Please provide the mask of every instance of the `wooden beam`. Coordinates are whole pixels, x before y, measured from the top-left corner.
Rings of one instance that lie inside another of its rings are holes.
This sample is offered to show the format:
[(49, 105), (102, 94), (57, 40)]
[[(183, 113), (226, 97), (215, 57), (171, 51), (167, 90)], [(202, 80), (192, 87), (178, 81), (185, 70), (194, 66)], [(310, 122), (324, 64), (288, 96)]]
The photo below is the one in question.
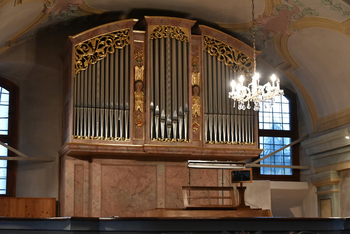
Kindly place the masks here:
[(250, 164), (246, 164), (246, 167), (250, 168), (251, 167), (264, 167), (281, 168), (286, 168), (297, 169), (304, 170), (302, 169), (310, 170), (308, 169), (312, 170), (314, 168), (310, 166), (305, 166), (289, 165), (276, 165), (260, 164), (256, 164), (252, 163)]
[(35, 161), (48, 162), (52, 162), (56, 160), (56, 158), (50, 157), (0, 157), (0, 160), (13, 161)]
[(303, 141), (309, 137), (309, 134), (305, 135), (304, 137), (300, 138), (299, 139), (294, 141), (287, 145), (269, 154), (259, 159), (252, 162), (251, 164), (256, 164), (265, 159), (272, 156), (277, 153), (283, 150), (300, 142)]
[(52, 162), (56, 160), (56, 158), (52, 157), (30, 157), (21, 152), (6, 144), (0, 141), (0, 145), (4, 146), (6, 148), (21, 157), (0, 157), (0, 160), (15, 161), (37, 161), (48, 162)]

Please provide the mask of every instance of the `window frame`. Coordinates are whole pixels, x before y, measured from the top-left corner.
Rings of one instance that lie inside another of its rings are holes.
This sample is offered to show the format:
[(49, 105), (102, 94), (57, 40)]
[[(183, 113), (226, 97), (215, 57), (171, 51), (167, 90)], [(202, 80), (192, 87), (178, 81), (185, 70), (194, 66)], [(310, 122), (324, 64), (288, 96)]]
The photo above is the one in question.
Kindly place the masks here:
[[(8, 90), (10, 94), (9, 99), (9, 114), (8, 131), (8, 135), (0, 135), (0, 141), (6, 143), (14, 148), (17, 148), (18, 140), (18, 128), (17, 130), (18, 122), (18, 86), (6, 79), (0, 76), (0, 86)], [(8, 160), (7, 163), (7, 169), (6, 194), (0, 194), (1, 197), (11, 197), (15, 196), (16, 182), (16, 171), (17, 165), (16, 161), (12, 161)], [(8, 150), (8, 157), (16, 156), (14, 153)]]
[[(259, 116), (257, 112), (258, 118), (257, 116), (258, 122), (258, 139), (260, 139), (260, 136), (277, 137), (290, 137), (292, 142), (298, 139), (298, 132), (297, 109), (297, 103), (296, 94), (289, 90), (283, 87), (284, 92), (284, 96), (289, 100), (290, 126), (290, 130), (269, 130), (259, 129)], [(283, 181), (300, 181), (300, 171), (296, 169), (292, 169), (292, 175), (264, 175), (260, 173), (260, 167), (256, 167), (258, 168), (253, 168), (253, 176), (254, 180), (260, 180)], [(291, 147), (292, 157), (292, 165), (300, 165), (299, 154), (299, 144), (296, 144)], [(260, 156), (257, 158), (255, 159), (260, 159)], [(257, 143), (260, 145), (260, 142)]]

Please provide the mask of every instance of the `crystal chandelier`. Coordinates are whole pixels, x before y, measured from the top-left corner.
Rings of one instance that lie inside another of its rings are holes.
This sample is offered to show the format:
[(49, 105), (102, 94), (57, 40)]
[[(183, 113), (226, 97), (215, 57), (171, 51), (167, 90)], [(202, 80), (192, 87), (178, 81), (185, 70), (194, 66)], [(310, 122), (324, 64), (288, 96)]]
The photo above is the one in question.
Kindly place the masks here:
[(284, 91), (280, 89), (280, 79), (273, 74), (271, 77), (271, 82), (272, 83), (268, 82), (264, 85), (259, 85), (259, 79), (260, 77), (258, 73), (256, 73), (256, 57), (255, 26), (255, 19), (254, 15), (255, 11), (254, 6), (254, 0), (252, 0), (252, 25), (253, 49), (253, 62), (254, 74), (250, 83), (246, 87), (244, 84), (244, 78), (242, 74), (239, 78), (239, 81), (232, 80), (231, 84), (232, 90), (229, 94), (229, 98), (233, 99), (234, 103), (234, 107), (236, 102), (238, 103), (238, 110), (250, 109), (251, 107), (250, 103), (254, 103), (254, 111), (259, 111), (261, 102), (271, 101), (271, 105), (272, 107), (276, 96), (283, 95)]

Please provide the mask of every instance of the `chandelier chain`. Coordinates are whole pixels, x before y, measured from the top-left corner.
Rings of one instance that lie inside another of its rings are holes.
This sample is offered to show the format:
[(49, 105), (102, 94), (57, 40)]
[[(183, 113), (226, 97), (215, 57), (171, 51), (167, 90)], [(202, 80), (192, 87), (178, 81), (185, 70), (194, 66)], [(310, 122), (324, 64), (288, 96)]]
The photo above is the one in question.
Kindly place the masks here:
[(255, 11), (254, 0), (252, 0), (252, 31), (253, 47), (253, 63), (254, 75), (256, 72), (256, 39), (255, 22)]

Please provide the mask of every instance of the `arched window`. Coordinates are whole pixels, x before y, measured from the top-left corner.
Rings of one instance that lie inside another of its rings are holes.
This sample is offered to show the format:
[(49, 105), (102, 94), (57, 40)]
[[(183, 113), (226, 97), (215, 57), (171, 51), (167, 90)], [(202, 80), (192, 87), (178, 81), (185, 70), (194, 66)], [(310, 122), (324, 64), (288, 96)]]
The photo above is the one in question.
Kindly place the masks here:
[[(0, 77), (0, 141), (15, 148), (17, 147), (17, 115), (18, 89), (16, 85), (9, 81), (5, 79)], [(0, 196), (15, 196), (15, 169), (16, 165), (15, 161), (10, 161), (0, 159)], [(0, 146), (0, 157), (14, 156), (12, 152), (7, 150), (4, 146)]]
[[(273, 107), (267, 105), (259, 111), (258, 117), (259, 121), (259, 148), (264, 150), (260, 156), (261, 158), (289, 144), (298, 138), (297, 117), (295, 95), (291, 92), (285, 89), (285, 95), (276, 97)], [(299, 180), (299, 171), (288, 168), (270, 167), (262, 167), (255, 170), (255, 179), (284, 180)], [(277, 165), (299, 165), (299, 160), (298, 147), (296, 146), (289, 147), (261, 161), (260, 164)]]

